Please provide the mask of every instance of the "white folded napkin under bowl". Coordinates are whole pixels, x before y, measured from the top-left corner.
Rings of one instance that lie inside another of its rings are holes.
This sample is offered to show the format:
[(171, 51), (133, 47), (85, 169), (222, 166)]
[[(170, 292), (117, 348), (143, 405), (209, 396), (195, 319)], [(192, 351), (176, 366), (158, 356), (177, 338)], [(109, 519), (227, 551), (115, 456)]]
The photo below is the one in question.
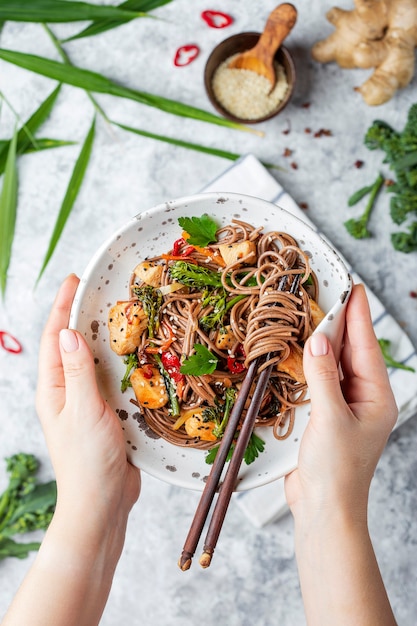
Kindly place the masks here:
[[(389, 369), (390, 381), (399, 411), (396, 428), (417, 413), (417, 353), (407, 335), (395, 320), (388, 314), (383, 305), (365, 284), (374, 327), (377, 337), (390, 340), (394, 359), (415, 368), (415, 373), (398, 369)], [(233, 192), (257, 197), (272, 202), (295, 215), (315, 229), (313, 224), (292, 198), (270, 174), (254, 155), (250, 154), (241, 158), (210, 184), (204, 188), (202, 192)], [(264, 486), (234, 495), (235, 502), (239, 505), (254, 525), (259, 527), (276, 520), (289, 511), (285, 498), (284, 487), (284, 479), (280, 479)], [(355, 283), (363, 282), (355, 271), (349, 268)]]

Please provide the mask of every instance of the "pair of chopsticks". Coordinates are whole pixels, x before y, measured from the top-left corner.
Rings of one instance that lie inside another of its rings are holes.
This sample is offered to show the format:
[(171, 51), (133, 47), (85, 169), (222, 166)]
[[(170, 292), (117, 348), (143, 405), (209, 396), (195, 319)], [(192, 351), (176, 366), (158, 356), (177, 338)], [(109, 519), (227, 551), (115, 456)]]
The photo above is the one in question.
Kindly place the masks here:
[[(243, 410), (262, 360), (261, 356), (250, 363), (236, 401), (233, 407), (213, 465), (198, 505), (178, 563), (181, 570), (185, 571), (189, 569), (212, 503), (220, 481), (229, 451), (234, 440)], [(241, 427), (231, 459), (223, 481), (220, 487), (217, 501), (213, 511), (204, 544), (203, 551), (199, 561), (202, 567), (206, 569), (210, 565), (231, 497), (235, 487), (238, 474), (261, 404), (271, 374), (273, 363), (261, 371), (248, 409)], [(298, 287), (299, 280), (296, 276), (291, 286), (290, 292), (294, 293)], [(278, 290), (282, 290), (287, 282), (287, 274), (280, 281)], [(270, 358), (270, 353), (266, 358)]]

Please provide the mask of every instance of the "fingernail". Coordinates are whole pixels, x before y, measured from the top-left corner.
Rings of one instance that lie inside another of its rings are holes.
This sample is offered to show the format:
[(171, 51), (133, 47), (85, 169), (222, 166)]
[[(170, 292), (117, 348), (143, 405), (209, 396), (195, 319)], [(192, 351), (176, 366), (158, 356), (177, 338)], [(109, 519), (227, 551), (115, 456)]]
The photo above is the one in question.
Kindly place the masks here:
[(62, 329), (59, 334), (60, 344), (64, 351), (68, 353), (73, 352), (77, 350), (79, 346), (77, 334), (71, 330), (67, 329)]
[(313, 356), (322, 356), (327, 355), (328, 351), (328, 340), (326, 336), (322, 333), (313, 334), (310, 339), (310, 351)]

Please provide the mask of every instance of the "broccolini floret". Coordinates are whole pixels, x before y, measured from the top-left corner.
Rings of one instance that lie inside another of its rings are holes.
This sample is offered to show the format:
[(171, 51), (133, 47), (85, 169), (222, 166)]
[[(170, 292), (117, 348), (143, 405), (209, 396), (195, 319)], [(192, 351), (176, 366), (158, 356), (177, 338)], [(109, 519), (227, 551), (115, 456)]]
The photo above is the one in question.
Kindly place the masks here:
[(199, 266), (193, 263), (189, 263), (185, 261), (177, 261), (170, 266), (169, 271), (171, 278), (174, 280), (192, 288), (203, 289), (210, 287), (222, 287), (221, 274), (207, 268)]
[[(417, 102), (409, 108), (406, 124), (401, 132), (396, 131), (386, 122), (379, 120), (375, 120), (366, 133), (364, 140), (366, 147), (371, 150), (381, 149), (384, 153), (383, 163), (387, 163), (395, 175), (395, 179), (388, 189), (392, 196), (390, 203), (390, 214), (394, 223), (401, 224), (412, 216), (414, 220), (408, 228), (409, 232), (394, 233), (390, 236), (394, 248), (399, 251), (407, 253), (417, 250), (415, 227), (417, 211)], [(352, 235), (358, 238), (366, 237), (370, 235), (364, 219), (347, 221), (346, 227)], [(365, 188), (355, 194), (359, 197), (361, 192), (366, 192)]]
[(130, 380), (130, 376), (133, 370), (139, 366), (139, 363), (137, 353), (133, 353), (126, 356), (123, 361), (126, 366), (125, 373), (121, 381), (121, 392), (125, 392), (127, 388), (132, 386)]
[(55, 509), (56, 499), (56, 484), (54, 480), (47, 483), (37, 483), (36, 476), (39, 464), (35, 456), (31, 454), (19, 453), (6, 459), (6, 468), (9, 475), (9, 485), (0, 497), (0, 559), (12, 556), (19, 558), (25, 558), (29, 552), (39, 548), (39, 542), (22, 543), (15, 541), (12, 537), (17, 534), (46, 529), (51, 521)]
[(159, 313), (162, 303), (162, 293), (158, 290), (149, 285), (143, 285), (139, 287), (133, 287), (132, 292), (142, 304), (143, 309), (148, 318), (148, 334), (149, 338), (154, 338), (159, 328)]
[(370, 190), (370, 194), (368, 202), (362, 215), (358, 218), (352, 218), (344, 222), (344, 224), (347, 230), (354, 238), (359, 239), (368, 238), (372, 236), (368, 229), (368, 224), (372, 210), (374, 206), (376, 198), (384, 182), (383, 176), (380, 173), (373, 185), (368, 188)]

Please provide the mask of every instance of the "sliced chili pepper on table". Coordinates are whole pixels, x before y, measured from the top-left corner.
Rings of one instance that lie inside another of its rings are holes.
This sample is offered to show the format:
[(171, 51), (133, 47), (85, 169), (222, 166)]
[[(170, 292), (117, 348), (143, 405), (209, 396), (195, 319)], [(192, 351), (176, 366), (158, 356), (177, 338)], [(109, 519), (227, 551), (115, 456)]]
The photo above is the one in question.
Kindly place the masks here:
[(198, 55), (200, 51), (199, 47), (194, 44), (189, 44), (181, 46), (177, 49), (175, 54), (174, 61), (174, 65), (178, 67), (182, 67), (190, 64)]
[(233, 18), (229, 15), (223, 12), (210, 10), (206, 10), (201, 13), (202, 19), (206, 22), (209, 27), (214, 28), (224, 28), (228, 26), (233, 23)]
[(10, 353), (17, 354), (22, 352), (22, 346), (15, 336), (11, 335), (8, 331), (0, 331), (0, 344), (2, 348), (6, 351)]

